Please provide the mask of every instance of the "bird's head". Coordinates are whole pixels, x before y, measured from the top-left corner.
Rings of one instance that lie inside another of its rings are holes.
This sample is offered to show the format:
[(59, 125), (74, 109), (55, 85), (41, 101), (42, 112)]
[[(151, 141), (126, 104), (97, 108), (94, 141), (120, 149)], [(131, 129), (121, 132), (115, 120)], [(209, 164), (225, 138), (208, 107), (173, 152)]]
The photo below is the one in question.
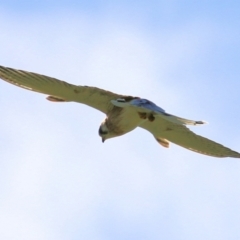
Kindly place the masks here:
[(116, 134), (115, 134), (109, 130), (106, 123), (106, 118), (105, 121), (102, 122), (99, 128), (99, 132), (98, 130), (99, 135), (102, 139), (102, 143), (103, 142), (108, 139), (111, 138), (116, 137)]

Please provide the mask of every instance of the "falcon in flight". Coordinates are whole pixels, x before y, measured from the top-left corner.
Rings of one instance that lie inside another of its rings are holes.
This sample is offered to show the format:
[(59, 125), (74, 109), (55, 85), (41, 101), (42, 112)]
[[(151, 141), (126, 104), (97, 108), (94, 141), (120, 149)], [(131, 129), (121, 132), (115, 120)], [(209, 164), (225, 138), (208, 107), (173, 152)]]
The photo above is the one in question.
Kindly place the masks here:
[(170, 114), (149, 100), (131, 96), (120, 95), (94, 87), (84, 86), (77, 86), (57, 79), (34, 73), (0, 66), (0, 78), (14, 85), (33, 91), (49, 95), (46, 99), (53, 102), (69, 102), (73, 101), (88, 105), (106, 114), (106, 118), (101, 124), (99, 128), (99, 134), (103, 142), (110, 138), (120, 136), (133, 130), (137, 127), (145, 129), (151, 133), (159, 144), (164, 147), (168, 148), (171, 142), (193, 151), (203, 154), (215, 157), (227, 157), (240, 158), (240, 153), (239, 153), (213, 141), (198, 135), (189, 130), (185, 125), (201, 125), (206, 122), (200, 121), (196, 121), (184, 119)]

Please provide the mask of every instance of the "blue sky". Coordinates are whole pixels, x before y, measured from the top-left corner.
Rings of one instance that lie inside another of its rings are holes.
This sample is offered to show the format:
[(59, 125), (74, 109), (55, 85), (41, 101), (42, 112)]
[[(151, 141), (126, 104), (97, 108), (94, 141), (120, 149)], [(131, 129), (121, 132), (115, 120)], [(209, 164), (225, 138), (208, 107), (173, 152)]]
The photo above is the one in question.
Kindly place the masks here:
[[(0, 130), (1, 151), (0, 156), (0, 239), (84, 239), (88, 240), (132, 239), (210, 240), (240, 239), (240, 162), (236, 159), (219, 159), (197, 154), (172, 144), (170, 149), (161, 148), (149, 133), (140, 129), (123, 136), (102, 143), (97, 132), (104, 115), (86, 106), (74, 103), (53, 104), (45, 100), (46, 96), (23, 90), (0, 80), (0, 103), (1, 107)], [(240, 3), (235, 1), (148, 1), (68, 1), (4, 1), (0, 6), (0, 26), (1, 30), (0, 47), (1, 65), (41, 73), (79, 85), (97, 86), (114, 92), (144, 97), (151, 100), (170, 113), (186, 118), (209, 121), (207, 126), (191, 128), (197, 133), (240, 151), (239, 123), (240, 115), (239, 101), (240, 19)]]

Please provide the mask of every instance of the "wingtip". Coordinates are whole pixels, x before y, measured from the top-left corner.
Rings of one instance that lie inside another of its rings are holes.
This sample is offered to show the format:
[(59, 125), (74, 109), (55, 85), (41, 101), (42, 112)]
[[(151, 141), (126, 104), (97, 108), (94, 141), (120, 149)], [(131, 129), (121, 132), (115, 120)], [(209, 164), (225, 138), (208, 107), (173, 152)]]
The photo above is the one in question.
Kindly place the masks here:
[(240, 153), (235, 151), (232, 151), (232, 154), (228, 157), (236, 158), (240, 158)]

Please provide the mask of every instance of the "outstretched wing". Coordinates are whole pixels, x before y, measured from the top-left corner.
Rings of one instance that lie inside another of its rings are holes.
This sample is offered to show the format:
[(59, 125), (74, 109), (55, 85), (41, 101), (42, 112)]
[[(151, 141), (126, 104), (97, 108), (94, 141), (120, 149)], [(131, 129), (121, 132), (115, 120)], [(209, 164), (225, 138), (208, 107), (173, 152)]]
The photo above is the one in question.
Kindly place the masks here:
[(218, 157), (231, 157), (240, 158), (240, 153), (234, 151), (224, 146), (213, 141), (198, 135), (189, 130), (185, 125), (201, 125), (207, 123), (203, 121), (197, 121), (185, 119), (166, 113), (163, 109), (159, 107), (150, 101), (145, 99), (134, 99), (129, 102), (125, 102), (120, 99), (116, 100), (112, 101), (114, 105), (122, 107), (126, 106), (130, 106), (141, 112), (145, 112), (153, 116), (150, 119), (141, 123), (140, 126), (153, 134), (158, 143), (165, 147), (169, 148), (169, 141), (188, 149), (199, 153), (211, 156)]
[(176, 144), (193, 151), (203, 154), (215, 157), (227, 157), (240, 158), (240, 153), (232, 150), (220, 144), (208, 139), (198, 135), (189, 130), (186, 126), (168, 121), (165, 119), (155, 118), (154, 122), (146, 121), (139, 126), (145, 129), (152, 133), (158, 142), (163, 146), (168, 147), (168, 141)]
[(0, 78), (6, 81), (19, 87), (25, 88), (25, 89), (45, 94), (50, 95), (47, 99), (51, 101), (62, 102), (67, 101), (72, 101), (77, 102), (88, 105), (103, 112), (107, 114), (114, 106), (112, 105), (111, 100), (127, 97), (127, 96), (117, 94), (94, 87), (82, 86), (78, 86), (53, 78), (38, 74), (20, 70), (0, 66)]

